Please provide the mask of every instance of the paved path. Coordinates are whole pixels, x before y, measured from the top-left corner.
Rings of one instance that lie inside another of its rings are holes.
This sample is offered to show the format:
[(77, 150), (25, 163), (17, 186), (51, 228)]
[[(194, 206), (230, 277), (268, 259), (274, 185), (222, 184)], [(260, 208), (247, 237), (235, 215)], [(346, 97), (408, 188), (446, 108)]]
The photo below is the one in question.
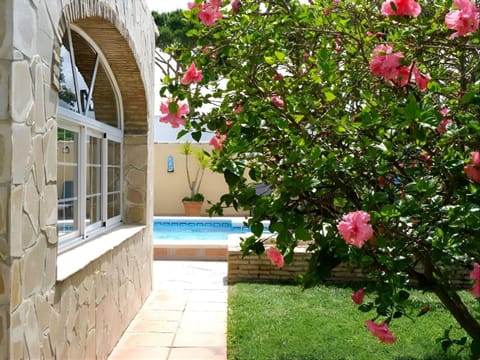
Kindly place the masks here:
[(109, 360), (127, 359), (131, 360), (144, 359), (169, 360), (226, 360), (227, 287), (224, 282), (227, 272), (227, 262), (173, 261), (154, 261), (154, 283), (152, 293), (140, 311), (127, 329), (109, 358)]

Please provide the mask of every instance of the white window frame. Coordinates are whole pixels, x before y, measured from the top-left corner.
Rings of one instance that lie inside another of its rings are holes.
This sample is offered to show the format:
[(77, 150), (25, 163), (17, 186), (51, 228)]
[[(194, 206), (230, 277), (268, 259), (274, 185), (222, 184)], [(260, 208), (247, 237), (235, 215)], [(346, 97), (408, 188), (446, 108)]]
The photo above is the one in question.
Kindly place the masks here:
[[(123, 111), (121, 93), (106, 58), (96, 44), (88, 35), (75, 25), (71, 25), (67, 35), (72, 56), (72, 67), (75, 67), (74, 51), (70, 33), (70, 29), (81, 36), (97, 54), (92, 80), (89, 86), (89, 92), (85, 108), (85, 112), (81, 114), (78, 79), (76, 71), (73, 71), (75, 92), (77, 99), (78, 112), (61, 107), (57, 108), (58, 127), (78, 134), (78, 168), (76, 181), (78, 188), (78, 209), (77, 213), (78, 229), (59, 237), (58, 253), (61, 253), (80, 245), (109, 230), (113, 227), (119, 226), (122, 222), (123, 202), (124, 197), (120, 196), (120, 214), (107, 219), (108, 213), (108, 141), (113, 141), (120, 144), (120, 194), (123, 194), (123, 140), (124, 136), (123, 127)], [(101, 196), (101, 208), (100, 221), (90, 225), (86, 225), (86, 173), (87, 139), (88, 135), (100, 139), (101, 153), (101, 182), (100, 186)], [(112, 87), (116, 102), (117, 120), (118, 128), (93, 119), (86, 116), (92, 97), (98, 67), (101, 63)]]

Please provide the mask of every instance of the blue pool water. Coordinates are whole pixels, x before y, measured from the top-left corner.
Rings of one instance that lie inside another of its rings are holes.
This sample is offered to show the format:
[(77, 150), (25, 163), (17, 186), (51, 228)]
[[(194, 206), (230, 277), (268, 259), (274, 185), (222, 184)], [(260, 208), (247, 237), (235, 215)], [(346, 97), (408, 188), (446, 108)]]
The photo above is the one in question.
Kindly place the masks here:
[(153, 236), (154, 241), (171, 240), (227, 240), (228, 234), (244, 234), (250, 232), (249, 228), (243, 225), (243, 220), (235, 221), (231, 219), (213, 218), (154, 218)]

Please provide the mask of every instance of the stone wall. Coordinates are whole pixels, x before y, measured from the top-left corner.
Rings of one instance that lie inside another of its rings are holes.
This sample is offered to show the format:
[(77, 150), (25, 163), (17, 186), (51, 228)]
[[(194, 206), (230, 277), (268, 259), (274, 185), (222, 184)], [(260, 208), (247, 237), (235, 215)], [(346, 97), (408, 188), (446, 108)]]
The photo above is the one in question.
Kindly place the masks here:
[[(105, 358), (151, 290), (152, 280), (151, 224), (153, 212), (153, 151), (153, 132), (151, 122), (153, 115), (153, 59), (155, 28), (144, 0), (48, 0), (1, 0), (0, 5), (0, 359), (80, 358)], [(95, 40), (105, 54), (119, 85), (123, 100), (125, 141), (124, 152), (124, 223), (144, 225), (135, 235), (120, 239), (119, 244), (62, 281), (57, 281), (57, 193), (57, 113), (61, 39), (69, 24), (75, 24)]]
[[(56, 283), (54, 289), (44, 292), (37, 292), (22, 300), (22, 289), (36, 286), (43, 273), (37, 271), (37, 278), (31, 278), (12, 284), (12, 307), (11, 324), (10, 359), (38, 359), (42, 358), (73, 359), (105, 359), (148, 296), (151, 290), (152, 274), (148, 260), (152, 255), (152, 250), (145, 238), (148, 232), (140, 231), (135, 235), (73, 275), (62, 281)], [(37, 253), (37, 263), (31, 259), (26, 263), (33, 267), (42, 261), (41, 253)], [(19, 269), (16, 265), (14, 272)]]
[[(297, 276), (306, 273), (308, 269), (310, 254), (304, 251), (306, 249), (300, 249), (296, 252), (292, 263), (286, 265), (281, 269), (273, 265), (267, 256), (250, 255), (245, 257), (242, 256), (242, 252), (238, 249), (229, 249), (228, 254), (228, 283), (231, 284), (244, 281), (267, 282), (294, 282)], [(358, 270), (351, 269), (344, 265), (340, 265), (333, 269), (331, 278), (327, 282), (340, 283), (360, 281), (364, 280), (363, 274)]]
[(228, 274), (227, 278), (229, 284), (246, 281), (267, 282), (293, 282), (296, 276), (305, 273), (308, 268), (308, 254), (304, 253), (296, 254), (293, 262), (286, 265), (281, 269), (273, 265), (267, 256), (250, 255), (243, 258), (241, 250), (228, 250)]
[[(294, 282), (296, 277), (306, 273), (310, 256), (304, 249), (297, 249), (292, 263), (286, 265), (281, 269), (273, 265), (267, 256), (263, 256), (251, 255), (244, 257), (239, 247), (230, 245), (228, 252), (228, 272), (227, 279), (229, 284), (252, 281), (259, 282)], [(325, 282), (330, 283), (348, 283), (365, 281), (365, 276), (359, 269), (355, 269), (344, 264), (341, 264), (332, 270), (331, 277)], [(451, 278), (454, 285), (461, 289), (465, 289), (471, 287), (468, 271), (458, 270), (453, 270)]]

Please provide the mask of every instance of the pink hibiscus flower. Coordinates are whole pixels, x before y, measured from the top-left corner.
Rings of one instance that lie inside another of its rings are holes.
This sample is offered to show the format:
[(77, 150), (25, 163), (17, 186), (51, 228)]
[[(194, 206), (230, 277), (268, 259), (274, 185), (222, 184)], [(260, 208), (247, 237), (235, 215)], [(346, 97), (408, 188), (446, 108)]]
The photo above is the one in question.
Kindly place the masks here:
[(470, 278), (474, 280), (480, 281), (480, 264), (475, 262), (473, 265), (474, 265), (474, 268), (470, 274)]
[(279, 73), (275, 73), (273, 76), (273, 80), (277, 81), (281, 81), (285, 78), (284, 77), (283, 75)]
[(285, 105), (284, 101), (278, 96), (274, 95), (276, 96), (272, 96), (271, 100), (273, 104), (274, 105), (279, 108), (283, 108)]
[(479, 25), (478, 10), (475, 5), (473, 1), (469, 0), (454, 0), (454, 6), (459, 10), (453, 10), (448, 13), (445, 17), (445, 23), (448, 28), (456, 31), (450, 36), (452, 39), (461, 36), (465, 35), (478, 29)]
[(369, 331), (382, 342), (387, 343), (394, 343), (396, 340), (396, 338), (388, 328), (388, 324), (386, 322), (379, 324), (377, 324), (370, 320), (365, 321), (366, 326)]
[(201, 81), (203, 77), (203, 74), (201, 70), (197, 70), (196, 66), (194, 62), (192, 62), (190, 66), (186, 72), (185, 73), (181, 81), (182, 84), (187, 85), (193, 82), (197, 83)]
[(441, 133), (442, 133), (446, 132), (447, 126), (448, 126), (454, 122), (450, 119), (444, 119), (442, 120), (441, 120), (438, 127), (437, 126), (437, 131)]
[(393, 15), (402, 16), (410, 16), (415, 17), (419, 16), (422, 10), (421, 6), (416, 2), (412, 0), (386, 0), (382, 5), (381, 9), (382, 15), (387, 16), (395, 16)]
[(219, 4), (221, 4), (217, 1), (212, 1), (209, 3), (205, 3), (207, 4), (202, 5), (200, 12), (198, 14), (199, 19), (201, 20), (204, 25), (210, 26), (214, 26), (217, 20), (221, 19), (222, 15), (220, 11), (219, 10)]
[(371, 239), (374, 235), (372, 226), (368, 223), (370, 220), (370, 216), (367, 212), (361, 211), (355, 211), (348, 214), (344, 216), (342, 220), (337, 226), (338, 231), (345, 241), (347, 243), (357, 247), (361, 248), (367, 240)]
[(477, 281), (472, 287), (470, 290), (471, 293), (474, 297), (479, 298), (480, 298), (480, 281)]
[(189, 2), (187, 3), (188, 9), (192, 10), (191, 9), (197, 8), (201, 9), (203, 5), (199, 4), (195, 4), (194, 2)]
[(422, 74), (418, 69), (414, 63), (412, 70), (415, 78), (415, 80), (416, 84), (420, 91), (422, 91), (422, 92), (427, 90), (428, 84), (430, 79), (429, 76)]
[(397, 69), (396, 79), (395, 77), (394, 83), (401, 87), (406, 86), (410, 80), (411, 74), (411, 66), (402, 66)]
[(186, 123), (184, 116), (189, 113), (189, 109), (188, 104), (184, 103), (179, 104), (175, 102), (176, 106), (177, 110), (174, 112), (171, 111), (171, 106), (172, 100), (171, 98), (166, 102), (162, 102), (160, 108), (161, 112), (167, 115), (160, 117), (159, 121), (163, 123), (170, 123), (173, 128), (177, 128), (181, 125), (185, 125)]
[(223, 142), (226, 140), (227, 136), (216, 131), (215, 136), (212, 137), (209, 143), (212, 146), (216, 149), (220, 151), (223, 149)]
[(272, 264), (280, 268), (282, 268), (284, 265), (284, 257), (276, 248), (270, 247), (266, 249), (266, 253), (270, 260), (271, 260)]
[(334, 39), (335, 45), (335, 52), (340, 52), (342, 49), (342, 39), (341, 37), (337, 37)]
[(478, 183), (480, 183), (480, 152), (476, 151), (477, 152), (471, 152), (471, 155), (472, 159), (469, 165), (464, 166), (464, 171), (467, 177), (474, 181)]
[(474, 297), (480, 298), (480, 264), (476, 263), (474, 263), (474, 268), (472, 272), (470, 274), (470, 278), (476, 281), (472, 288), (471, 287), (470, 291)]
[(360, 289), (354, 293), (351, 297), (354, 303), (358, 305), (360, 305), (364, 302), (363, 301), (365, 295), (365, 291), (362, 289)]
[(234, 14), (238, 13), (239, 10), (240, 0), (231, 0), (230, 4), (232, 8), (232, 10)]
[(397, 52), (393, 53), (393, 47), (390, 45), (377, 45), (374, 50), (372, 58), (370, 64), (370, 69), (373, 75), (384, 78), (386, 80), (396, 80), (398, 76), (398, 70), (400, 66), (400, 60), (404, 56), (402, 52)]
[(448, 116), (449, 109), (445, 107), (446, 108), (443, 108), (439, 111), (441, 115), (442, 115), (445, 117), (444, 119), (440, 121), (438, 128), (437, 126), (437, 131), (441, 133), (442, 133), (446, 132), (447, 126), (448, 126), (453, 123), (453, 120), (446, 118), (447, 114)]

